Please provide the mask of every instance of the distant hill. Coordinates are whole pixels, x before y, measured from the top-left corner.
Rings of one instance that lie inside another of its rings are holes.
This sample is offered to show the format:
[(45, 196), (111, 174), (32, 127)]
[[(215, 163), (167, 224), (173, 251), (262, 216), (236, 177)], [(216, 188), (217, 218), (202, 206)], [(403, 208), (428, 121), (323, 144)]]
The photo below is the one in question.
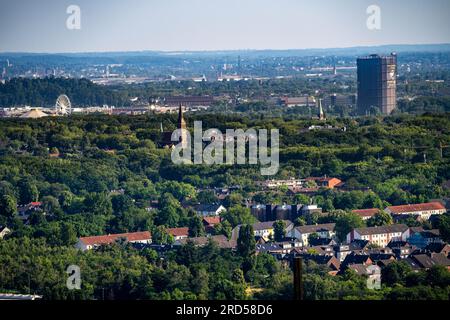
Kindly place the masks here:
[(94, 62), (119, 63), (123, 63), (130, 60), (132, 61), (150, 57), (164, 59), (171, 58), (175, 59), (179, 58), (194, 57), (210, 57), (231, 56), (254, 57), (269, 56), (273, 57), (294, 56), (335, 55), (356, 56), (370, 54), (374, 53), (385, 54), (392, 52), (400, 53), (405, 52), (450, 52), (450, 44), (429, 44), (407, 45), (394, 45), (349, 47), (345, 48), (323, 48), (301, 49), (277, 50), (233, 50), (211, 51), (141, 51), (119, 52), (59, 53), (23, 53), (19, 52), (7, 53), (0, 53), (0, 59), (19, 58), (26, 60), (32, 60), (52, 57), (55, 59), (65, 59), (68, 63), (76, 61), (81, 57), (85, 63), (86, 60)]

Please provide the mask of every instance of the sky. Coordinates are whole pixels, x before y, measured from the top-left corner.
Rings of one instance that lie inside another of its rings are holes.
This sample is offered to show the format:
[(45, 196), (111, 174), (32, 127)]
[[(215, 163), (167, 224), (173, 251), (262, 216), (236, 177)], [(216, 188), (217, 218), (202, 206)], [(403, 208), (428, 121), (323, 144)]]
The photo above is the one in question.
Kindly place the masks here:
[[(288, 49), (333, 48), (395, 44), (417, 44), (450, 43), (450, 0), (255, 0), (36, 0), (0, 0), (0, 52), (89, 52), (153, 50), (172, 51), (259, 49)], [(371, 4), (380, 7), (381, 30), (369, 30), (366, 23), (369, 16), (366, 11)], [(80, 7), (80, 29), (71, 30), (65, 26), (70, 14), (65, 11), (71, 4)]]

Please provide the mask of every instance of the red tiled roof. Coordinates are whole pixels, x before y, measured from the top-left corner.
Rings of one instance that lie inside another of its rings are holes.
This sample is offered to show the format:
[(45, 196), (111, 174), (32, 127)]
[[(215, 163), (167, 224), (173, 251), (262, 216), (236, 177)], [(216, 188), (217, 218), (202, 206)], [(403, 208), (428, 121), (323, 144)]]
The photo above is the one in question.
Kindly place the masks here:
[(221, 221), (221, 217), (219, 216), (216, 216), (212, 217), (204, 217), (203, 220), (204, 221), (209, 225), (215, 225), (220, 223)]
[(175, 237), (180, 236), (188, 236), (189, 232), (189, 228), (187, 227), (182, 227), (178, 228), (169, 228), (167, 229), (167, 233)]
[(431, 203), (413, 204), (404, 205), (396, 206), (391, 206), (387, 208), (393, 213), (398, 213), (411, 212), (417, 211), (438, 210), (446, 209), (445, 208), (441, 203), (437, 202), (429, 202)]
[(82, 242), (86, 245), (94, 245), (109, 244), (114, 243), (117, 239), (121, 238), (125, 238), (128, 242), (147, 240), (151, 240), (151, 235), (149, 231), (142, 231), (144, 232), (124, 233), (120, 234), (116, 234), (97, 236), (85, 237), (81, 237), (80, 240)]
[(331, 177), (308, 177), (304, 180), (311, 181), (318, 181), (325, 182), (325, 181), (327, 182), (333, 180), (337, 180), (341, 181), (337, 178)]
[(33, 206), (41, 206), (42, 204), (42, 202), (31, 202), (30, 205)]
[(380, 212), (380, 209), (374, 208), (370, 208), (372, 209), (364, 209), (352, 210), (352, 212), (358, 214), (359, 216), (366, 217), (371, 217)]

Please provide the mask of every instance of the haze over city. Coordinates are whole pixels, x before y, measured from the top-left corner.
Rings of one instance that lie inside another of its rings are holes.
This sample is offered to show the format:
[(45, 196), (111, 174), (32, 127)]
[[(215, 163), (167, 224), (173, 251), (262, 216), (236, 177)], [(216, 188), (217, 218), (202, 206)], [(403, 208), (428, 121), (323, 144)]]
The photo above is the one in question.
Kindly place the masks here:
[[(450, 42), (450, 21), (446, 18), (450, 8), (450, 2), (446, 0), (421, 1), (353, 0), (340, 1), (320, 0), (316, 1), (294, 0), (271, 1), (267, 0), (225, 1), (191, 0), (150, 1), (142, 0), (121, 1), (59, 0), (28, 1), (22, 0), (0, 0), (0, 52), (90, 52), (156, 50), (172, 51), (183, 50), (283, 49), (327, 48), (391, 44), (425, 44)], [(66, 11), (70, 5), (78, 5), (81, 11), (81, 30), (66, 29), (66, 21), (69, 15)], [(369, 16), (366, 11), (372, 4), (381, 8), (381, 30), (369, 30), (365, 24)]]

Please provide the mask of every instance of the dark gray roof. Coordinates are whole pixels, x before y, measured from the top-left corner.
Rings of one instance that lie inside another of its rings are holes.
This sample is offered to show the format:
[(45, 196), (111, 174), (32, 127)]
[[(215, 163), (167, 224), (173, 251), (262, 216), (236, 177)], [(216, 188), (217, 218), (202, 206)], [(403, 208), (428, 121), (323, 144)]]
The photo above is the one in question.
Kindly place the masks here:
[(209, 240), (213, 241), (214, 242), (221, 248), (226, 248), (230, 249), (236, 247), (236, 241), (232, 240), (228, 240), (224, 235), (218, 235), (214, 236), (198, 237), (191, 238), (187, 238), (179, 240), (180, 244), (184, 245), (185, 244), (189, 242), (191, 242), (198, 246), (203, 246), (207, 244)]
[(326, 224), (309, 225), (301, 226), (295, 228), (300, 232), (300, 233), (305, 234), (313, 233), (323, 231), (333, 231), (335, 227), (335, 223), (330, 223)]
[(431, 252), (440, 253), (440, 252), (449, 245), (445, 243), (430, 243), (426, 246), (425, 250), (427, 250)]
[(218, 210), (219, 209), (221, 205), (219, 204), (199, 204), (194, 207), (195, 210), (198, 211), (214, 212)]
[(257, 244), (256, 247), (256, 251), (261, 252), (266, 252), (283, 250), (280, 245), (273, 243), (265, 243), (263, 244)]
[[(277, 221), (268, 221), (266, 222), (258, 222), (252, 225), (254, 231), (255, 230), (264, 230), (273, 228), (273, 224)], [(288, 220), (281, 220), (285, 222), (285, 226), (287, 227), (292, 224), (292, 222)]]
[(394, 225), (380, 226), (376, 227), (356, 228), (355, 231), (359, 233), (357, 234), (364, 235), (378, 234), (391, 233), (404, 232), (408, 230), (408, 226), (403, 224), (392, 224)]
[(446, 266), (446, 267), (450, 266), (450, 259), (446, 256), (444, 254), (438, 253), (434, 253), (429, 255), (425, 254), (419, 254), (411, 256), (411, 259), (417, 263), (420, 267), (425, 268), (430, 268), (436, 265)]

